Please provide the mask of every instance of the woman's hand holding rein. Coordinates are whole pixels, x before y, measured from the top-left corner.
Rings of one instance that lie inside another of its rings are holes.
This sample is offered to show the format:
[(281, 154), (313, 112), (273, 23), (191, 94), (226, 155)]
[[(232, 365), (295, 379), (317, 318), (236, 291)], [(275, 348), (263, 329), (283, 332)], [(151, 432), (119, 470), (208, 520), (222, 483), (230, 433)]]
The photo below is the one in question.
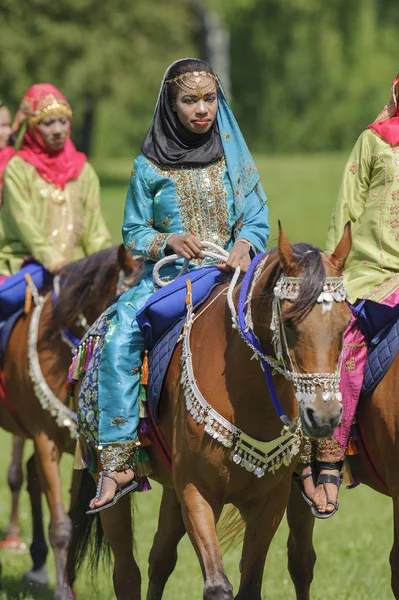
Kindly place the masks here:
[(246, 240), (237, 240), (234, 245), (230, 252), (228, 260), (224, 263), (217, 265), (222, 270), (234, 270), (238, 267), (240, 267), (242, 272), (246, 272), (250, 266), (251, 260), (250, 253), (251, 247), (250, 243)]
[(195, 236), (191, 234), (187, 235), (182, 235), (175, 234), (169, 238), (167, 246), (175, 253), (187, 259), (193, 259), (198, 258), (202, 259), (205, 257), (202, 251), (202, 245), (200, 240)]
[[(197, 258), (202, 259), (205, 257), (202, 249), (202, 242), (195, 236), (191, 234), (187, 235), (183, 235), (174, 234), (169, 240), (167, 245), (172, 252), (189, 260)], [(237, 240), (231, 250), (227, 261), (218, 265), (221, 270), (234, 270), (239, 266), (243, 272), (247, 271), (251, 262), (250, 252), (251, 246), (247, 240)]]

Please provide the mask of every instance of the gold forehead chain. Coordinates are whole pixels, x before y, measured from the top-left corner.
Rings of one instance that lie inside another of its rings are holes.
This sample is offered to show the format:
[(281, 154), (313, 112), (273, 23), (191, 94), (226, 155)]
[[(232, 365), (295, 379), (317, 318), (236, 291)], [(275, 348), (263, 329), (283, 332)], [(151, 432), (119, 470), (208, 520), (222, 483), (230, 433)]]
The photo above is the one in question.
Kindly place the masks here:
[[(215, 89), (216, 76), (212, 73), (205, 71), (195, 71), (182, 74), (166, 81), (166, 83), (176, 83), (183, 92), (194, 93), (197, 97), (201, 98)], [(203, 85), (202, 82), (207, 79), (212, 81)]]

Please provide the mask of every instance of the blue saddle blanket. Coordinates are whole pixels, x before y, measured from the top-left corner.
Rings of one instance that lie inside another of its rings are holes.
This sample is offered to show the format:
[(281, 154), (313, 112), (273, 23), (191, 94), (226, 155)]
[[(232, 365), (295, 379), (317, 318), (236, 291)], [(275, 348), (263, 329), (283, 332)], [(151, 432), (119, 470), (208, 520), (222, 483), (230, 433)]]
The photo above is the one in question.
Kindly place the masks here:
[(149, 368), (148, 399), (154, 419), (158, 419), (158, 406), (164, 380), (171, 357), (184, 324), (186, 313), (186, 296), (187, 292), (186, 279), (190, 279), (192, 283), (192, 301), (194, 308), (200, 306), (209, 296), (214, 288), (223, 282), (224, 275), (218, 268), (210, 266), (193, 271), (169, 284), (151, 296), (145, 305), (137, 314), (136, 318), (145, 340), (145, 346), (149, 353)]
[(391, 365), (399, 350), (399, 305), (392, 307), (380, 304), (367, 300), (363, 300), (352, 308), (361, 329), (369, 346), (368, 355), (365, 367), (364, 375), (361, 393), (364, 395), (372, 392), (381, 381)]
[(12, 315), (23, 307), (26, 293), (27, 284), (25, 279), (25, 275), (30, 274), (35, 285), (38, 289), (42, 289), (46, 283), (51, 280), (51, 275), (41, 264), (35, 263), (29, 263), (23, 267), (16, 273), (8, 278), (0, 287), (0, 322), (7, 320)]
[(216, 267), (210, 266), (194, 270), (175, 280), (153, 294), (146, 303), (144, 307), (137, 312), (136, 319), (144, 338), (146, 350), (151, 351), (154, 345), (175, 322), (185, 315), (186, 311), (186, 297), (187, 291), (186, 280), (190, 278), (192, 285), (192, 304), (195, 307), (206, 299), (212, 289), (223, 281), (223, 273)]
[(377, 343), (370, 346), (366, 363), (361, 393), (363, 395), (373, 392), (385, 375), (399, 351), (399, 322), (397, 319), (379, 339)]

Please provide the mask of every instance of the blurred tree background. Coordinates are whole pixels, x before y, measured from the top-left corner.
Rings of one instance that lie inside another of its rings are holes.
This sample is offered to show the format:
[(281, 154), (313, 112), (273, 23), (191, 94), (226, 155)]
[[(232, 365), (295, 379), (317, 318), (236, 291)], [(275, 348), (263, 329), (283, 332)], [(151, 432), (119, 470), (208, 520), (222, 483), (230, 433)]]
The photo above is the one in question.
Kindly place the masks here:
[(168, 64), (183, 56), (207, 56), (206, 34), (214, 16), (222, 25), (224, 44), (230, 41), (229, 58), (232, 104), (251, 149), (265, 153), (335, 150), (351, 146), (359, 133), (376, 115), (388, 100), (390, 85), (398, 67), (397, 38), (399, 23), (399, 3), (394, 0), (208, 0), (58, 0), (0, 0), (0, 95), (14, 110), (26, 89), (35, 82), (48, 81), (58, 86), (70, 100), (74, 110), (75, 140), (79, 147), (98, 156), (132, 156), (136, 154), (150, 121), (163, 73)]

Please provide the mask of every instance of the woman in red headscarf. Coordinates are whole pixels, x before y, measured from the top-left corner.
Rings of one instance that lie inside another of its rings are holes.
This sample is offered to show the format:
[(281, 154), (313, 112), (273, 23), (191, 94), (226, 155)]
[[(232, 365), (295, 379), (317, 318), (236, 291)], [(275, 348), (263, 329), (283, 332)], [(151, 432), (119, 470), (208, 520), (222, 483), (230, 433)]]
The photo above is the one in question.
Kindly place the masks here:
[(9, 144), (9, 140), (12, 132), (11, 125), (11, 119), (9, 111), (6, 105), (0, 100), (0, 207), (1, 205), (3, 178), (4, 171), (8, 162), (15, 153), (14, 149)]
[(19, 137), (23, 136), (22, 148), (9, 162), (4, 176), (3, 203), (0, 213), (0, 275), (9, 275), (18, 271), (26, 259), (33, 258), (52, 273), (56, 273), (66, 264), (110, 246), (111, 240), (101, 212), (99, 183), (98, 178), (84, 154), (77, 151), (70, 138), (72, 111), (66, 98), (51, 84), (36, 84), (29, 89), (23, 98), (13, 126), (14, 131), (19, 132)]

